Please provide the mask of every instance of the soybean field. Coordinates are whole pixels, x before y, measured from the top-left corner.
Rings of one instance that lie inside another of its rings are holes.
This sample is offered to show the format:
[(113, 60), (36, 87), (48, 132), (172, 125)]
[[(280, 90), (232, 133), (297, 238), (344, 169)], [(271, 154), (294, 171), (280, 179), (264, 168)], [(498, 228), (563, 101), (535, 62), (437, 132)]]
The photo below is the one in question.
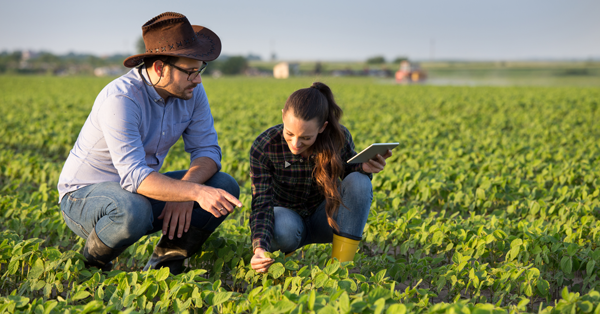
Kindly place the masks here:
[[(110, 79), (83, 77), (0, 76), (0, 313), (406, 313), (600, 313), (600, 110), (600, 87), (489, 87), (399, 86), (362, 78), (322, 78), (332, 89), (345, 113), (342, 122), (352, 133), (358, 152), (374, 142), (400, 142), (384, 171), (373, 176), (374, 200), (361, 244), (353, 262), (330, 262), (331, 244), (312, 244), (286, 258), (279, 252), (273, 252), (276, 262), (266, 274), (255, 273), (250, 266), (251, 250), (249, 220), (251, 197), (248, 155), (253, 140), (265, 129), (281, 122), (281, 108), (291, 92), (311, 85), (313, 78), (274, 79), (231, 77), (204, 80), (223, 154), (223, 169), (240, 183), (244, 207), (231, 214), (203, 246), (203, 251), (187, 261), (190, 271), (174, 277), (166, 269), (142, 271), (160, 235), (145, 236), (119, 256), (111, 273), (85, 269), (81, 252), (85, 242), (67, 228), (61, 215), (56, 187), (59, 174), (96, 97)], [(180, 140), (170, 151), (162, 171), (187, 169), (190, 160)]]

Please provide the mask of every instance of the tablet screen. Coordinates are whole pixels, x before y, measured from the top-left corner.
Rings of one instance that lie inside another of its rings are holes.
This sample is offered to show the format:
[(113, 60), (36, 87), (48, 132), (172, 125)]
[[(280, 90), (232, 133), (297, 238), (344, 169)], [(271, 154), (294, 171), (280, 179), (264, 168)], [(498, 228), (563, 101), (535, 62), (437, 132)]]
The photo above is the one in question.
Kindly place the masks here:
[(347, 161), (348, 164), (363, 163), (369, 160), (374, 158), (377, 154), (384, 155), (387, 150), (392, 149), (399, 145), (399, 143), (374, 143)]

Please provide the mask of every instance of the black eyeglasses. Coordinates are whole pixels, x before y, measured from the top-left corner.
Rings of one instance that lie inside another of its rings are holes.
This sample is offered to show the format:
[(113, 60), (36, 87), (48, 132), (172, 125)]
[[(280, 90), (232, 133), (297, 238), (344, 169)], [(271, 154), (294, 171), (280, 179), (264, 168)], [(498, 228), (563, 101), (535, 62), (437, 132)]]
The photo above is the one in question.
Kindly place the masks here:
[(194, 71), (186, 70), (179, 67), (171, 63), (164, 61), (163, 60), (164, 63), (169, 65), (180, 71), (185, 73), (189, 75), (188, 76), (187, 81), (192, 81), (198, 77), (198, 75), (200, 75), (206, 70), (208, 63), (203, 61), (201, 62), (203, 63), (199, 69)]

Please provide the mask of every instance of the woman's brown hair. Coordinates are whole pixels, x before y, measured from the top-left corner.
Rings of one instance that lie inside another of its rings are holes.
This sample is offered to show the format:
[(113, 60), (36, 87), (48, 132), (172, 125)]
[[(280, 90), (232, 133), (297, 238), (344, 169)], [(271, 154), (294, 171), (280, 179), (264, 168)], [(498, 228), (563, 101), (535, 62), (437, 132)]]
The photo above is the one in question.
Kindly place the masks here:
[(328, 86), (320, 82), (314, 82), (310, 88), (300, 89), (290, 95), (285, 104), (283, 111), (284, 116), (291, 109), (296, 118), (308, 121), (317, 118), (319, 129), (325, 122), (329, 122), (323, 132), (318, 135), (312, 147), (312, 151), (315, 155), (315, 167), (313, 171), (313, 175), (326, 200), (326, 212), (329, 224), (334, 230), (339, 231), (338, 225), (333, 218), (342, 202), (338, 187), (338, 179), (343, 175), (344, 169), (340, 154), (345, 144), (345, 135), (339, 122), (343, 113), (342, 109), (336, 104), (332, 91)]

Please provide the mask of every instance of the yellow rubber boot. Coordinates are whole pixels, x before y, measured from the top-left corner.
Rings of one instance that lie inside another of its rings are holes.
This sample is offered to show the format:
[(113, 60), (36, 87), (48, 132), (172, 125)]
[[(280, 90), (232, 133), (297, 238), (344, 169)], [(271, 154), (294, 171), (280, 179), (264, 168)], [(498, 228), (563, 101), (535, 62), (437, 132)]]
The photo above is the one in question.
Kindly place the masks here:
[(352, 261), (358, 248), (359, 240), (354, 240), (334, 234), (333, 236), (332, 259), (337, 258), (341, 262)]

